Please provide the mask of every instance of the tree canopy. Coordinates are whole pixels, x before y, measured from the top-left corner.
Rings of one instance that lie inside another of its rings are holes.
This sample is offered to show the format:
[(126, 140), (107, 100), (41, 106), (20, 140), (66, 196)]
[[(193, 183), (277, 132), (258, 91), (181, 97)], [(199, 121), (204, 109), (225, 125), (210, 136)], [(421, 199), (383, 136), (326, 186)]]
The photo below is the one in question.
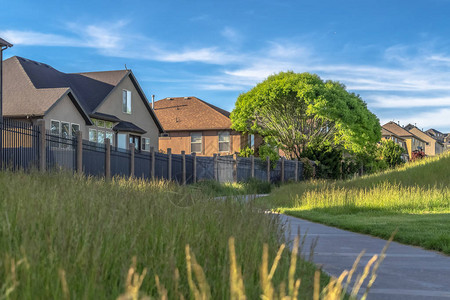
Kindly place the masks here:
[(366, 103), (358, 95), (348, 92), (343, 84), (336, 81), (323, 81), (318, 75), (307, 73), (295, 73), (290, 71), (280, 73), (270, 76), (249, 91), (240, 95), (231, 114), (232, 128), (238, 131), (260, 134), (264, 136), (271, 136), (277, 142), (279, 147), (292, 157), (302, 158), (302, 152), (308, 145), (326, 143), (332, 145), (339, 145), (353, 153), (359, 153), (374, 147), (381, 137), (381, 131), (378, 118), (368, 110)]

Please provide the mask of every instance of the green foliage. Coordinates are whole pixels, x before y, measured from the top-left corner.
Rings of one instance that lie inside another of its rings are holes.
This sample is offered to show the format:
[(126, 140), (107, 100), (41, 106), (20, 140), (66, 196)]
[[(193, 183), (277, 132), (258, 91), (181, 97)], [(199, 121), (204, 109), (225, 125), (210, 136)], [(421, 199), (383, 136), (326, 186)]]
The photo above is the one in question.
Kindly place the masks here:
[(276, 167), (277, 163), (280, 158), (280, 156), (276, 147), (270, 144), (265, 144), (260, 146), (258, 150), (259, 156), (262, 162), (264, 164), (269, 156), (271, 167), (273, 170)]
[(403, 148), (392, 140), (383, 140), (379, 148), (379, 153), (381, 160), (385, 162), (387, 166), (392, 168), (397, 166), (403, 163), (402, 158), (402, 156), (405, 152)]
[(249, 157), (253, 155), (253, 156), (255, 155), (254, 151), (255, 150), (247, 146), (243, 148), (239, 151), (239, 156), (242, 157)]
[(366, 104), (358, 95), (347, 92), (344, 85), (338, 82), (330, 81), (324, 81), (317, 75), (307, 73), (281, 72), (269, 77), (249, 91), (240, 95), (237, 100), (235, 108), (231, 114), (232, 128), (238, 131), (255, 133), (273, 137), (281, 149), (293, 157), (301, 158), (301, 153), (309, 143), (319, 144), (325, 142), (341, 146), (345, 149), (355, 153), (363, 152), (377, 143), (381, 139), (380, 126), (377, 117), (368, 110)]
[(307, 158), (317, 163), (316, 170), (316, 177), (319, 178), (336, 179), (340, 178), (341, 174), (341, 164), (343, 152), (340, 147), (334, 147), (328, 143), (321, 143), (319, 144), (314, 144), (308, 145), (303, 154)]
[(308, 180), (308, 179), (312, 179), (314, 176), (314, 167), (311, 161), (307, 158), (301, 158), (300, 160), (303, 164), (303, 179)]

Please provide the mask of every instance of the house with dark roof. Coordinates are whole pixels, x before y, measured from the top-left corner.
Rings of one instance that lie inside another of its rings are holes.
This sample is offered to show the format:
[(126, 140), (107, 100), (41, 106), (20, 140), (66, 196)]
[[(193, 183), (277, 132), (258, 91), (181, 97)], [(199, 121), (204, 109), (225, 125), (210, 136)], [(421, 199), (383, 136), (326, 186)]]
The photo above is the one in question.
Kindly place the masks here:
[(420, 138), (426, 142), (424, 151), (427, 156), (433, 156), (441, 154), (444, 152), (444, 146), (443, 142), (442, 142), (430, 135), (424, 132), (414, 125), (410, 124), (409, 124), (404, 127), (404, 128), (416, 136)]
[(214, 154), (227, 155), (232, 154), (247, 146), (252, 147), (258, 146), (259, 138), (255, 142), (255, 137), (251, 135), (244, 135), (231, 129), (230, 113), (227, 111), (206, 102), (196, 97), (175, 97), (158, 100), (154, 104), (154, 110), (165, 130), (165, 136), (160, 138), (160, 149), (165, 151), (167, 148), (171, 148), (172, 152), (178, 154), (184, 151), (187, 153), (196, 153), (202, 156), (211, 156)]
[(129, 143), (134, 143), (137, 150), (149, 151), (150, 147), (159, 148), (159, 135), (164, 131), (143, 91), (131, 70), (78, 73), (63, 73), (46, 64), (15, 56), (3, 61), (3, 112), (5, 117), (22, 120), (33, 124), (40, 119), (45, 120), (45, 127), (53, 134), (68, 138), (74, 137), (77, 132), (81, 131), (83, 138), (95, 143), (104, 143), (105, 139), (109, 138), (112, 144), (120, 148), (128, 148)]
[(391, 121), (381, 126), (384, 128), (384, 129), (404, 139), (406, 144), (406, 148), (409, 158), (413, 157), (412, 156), (412, 152), (417, 151), (424, 151), (425, 149), (425, 145), (428, 143), (422, 139), (414, 134), (410, 132), (398, 124), (392, 121)]

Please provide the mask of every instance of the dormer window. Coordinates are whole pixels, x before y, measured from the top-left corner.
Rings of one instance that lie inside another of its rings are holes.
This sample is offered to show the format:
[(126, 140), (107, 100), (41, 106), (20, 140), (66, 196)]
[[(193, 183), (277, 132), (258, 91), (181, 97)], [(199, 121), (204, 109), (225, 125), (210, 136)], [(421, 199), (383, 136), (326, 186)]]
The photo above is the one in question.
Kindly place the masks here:
[(123, 98), (122, 107), (123, 113), (131, 114), (131, 91), (125, 90), (123, 90)]

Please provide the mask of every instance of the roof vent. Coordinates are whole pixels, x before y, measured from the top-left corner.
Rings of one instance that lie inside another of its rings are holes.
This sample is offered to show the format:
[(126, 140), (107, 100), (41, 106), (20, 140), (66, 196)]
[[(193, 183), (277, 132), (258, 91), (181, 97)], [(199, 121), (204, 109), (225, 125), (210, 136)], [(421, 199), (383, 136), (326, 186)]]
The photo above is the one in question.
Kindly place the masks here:
[(190, 97), (184, 97), (185, 101), (186, 100), (190, 99)]
[(173, 98), (169, 97), (167, 97), (166, 100), (173, 100)]

